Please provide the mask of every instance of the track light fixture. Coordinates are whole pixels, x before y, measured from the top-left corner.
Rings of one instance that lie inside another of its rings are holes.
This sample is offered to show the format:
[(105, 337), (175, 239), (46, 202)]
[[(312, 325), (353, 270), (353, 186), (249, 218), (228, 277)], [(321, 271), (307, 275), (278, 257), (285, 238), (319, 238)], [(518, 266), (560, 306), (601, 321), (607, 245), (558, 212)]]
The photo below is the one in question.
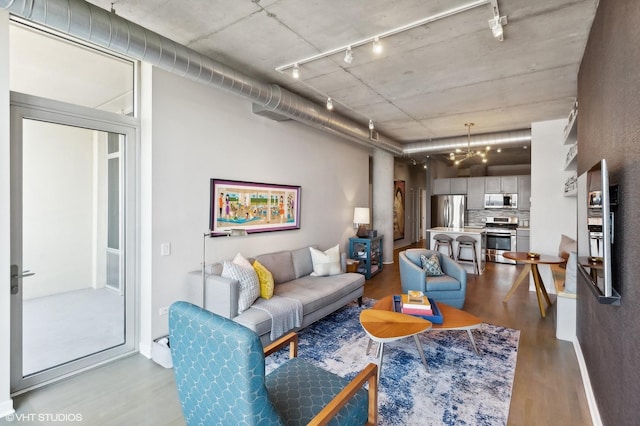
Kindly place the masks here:
[(328, 97), (327, 100), (326, 104), (326, 108), (329, 110), (333, 110), (334, 106), (333, 107), (333, 102), (331, 97)]
[(501, 16), (498, 7), (497, 0), (491, 0), (491, 4), (493, 13), (493, 18), (488, 20), (488, 23), (494, 37), (500, 41), (504, 41), (504, 31), (503, 26), (507, 24), (507, 16)]
[(295, 79), (299, 79), (299, 67), (297, 63), (295, 64), (294, 65), (292, 71), (292, 77)]
[(346, 51), (345, 54), (344, 58), (344, 62), (348, 64), (351, 64), (353, 60), (353, 52), (351, 48), (351, 46), (349, 46)]
[(376, 36), (373, 42), (372, 50), (374, 54), (381, 54), (383, 50), (382, 44), (381, 43), (379, 39), (380, 38)]
[(370, 130), (374, 130), (375, 127), (374, 124), (373, 120), (370, 119), (369, 121), (369, 125), (368, 125)]

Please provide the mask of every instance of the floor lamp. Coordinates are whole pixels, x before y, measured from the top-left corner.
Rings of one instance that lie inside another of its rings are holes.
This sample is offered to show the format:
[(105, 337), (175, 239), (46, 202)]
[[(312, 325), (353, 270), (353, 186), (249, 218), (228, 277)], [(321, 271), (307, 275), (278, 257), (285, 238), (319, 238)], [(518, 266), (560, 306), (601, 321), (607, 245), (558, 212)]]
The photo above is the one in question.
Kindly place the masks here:
[[(212, 237), (216, 235), (213, 231), (209, 230), (203, 234), (203, 243), (201, 271), (202, 275), (202, 283), (201, 292), (202, 308), (205, 309), (206, 283), (206, 276), (205, 272), (206, 266), (206, 245), (207, 237)], [(230, 229), (225, 231), (224, 231), (228, 237), (244, 236), (248, 235), (245, 229)]]

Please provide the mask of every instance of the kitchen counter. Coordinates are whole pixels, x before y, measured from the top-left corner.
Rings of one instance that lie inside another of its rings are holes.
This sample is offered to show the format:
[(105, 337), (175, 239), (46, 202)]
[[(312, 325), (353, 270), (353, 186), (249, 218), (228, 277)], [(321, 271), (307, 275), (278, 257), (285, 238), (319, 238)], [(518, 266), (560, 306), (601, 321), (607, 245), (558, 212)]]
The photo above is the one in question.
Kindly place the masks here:
[(440, 227), (431, 228), (426, 231), (434, 233), (446, 233), (467, 234), (480, 234), (485, 232), (484, 228), (480, 227), (470, 227), (458, 228)]
[[(437, 234), (444, 234), (449, 235), (452, 239), (453, 257), (456, 258), (458, 251), (458, 245), (456, 238), (462, 235), (465, 235), (476, 239), (476, 256), (478, 263), (480, 274), (484, 272), (486, 261), (486, 232), (484, 228), (478, 227), (451, 228), (447, 227), (435, 227), (427, 230), (429, 234), (428, 248), (435, 249), (435, 242), (432, 237)], [(472, 262), (460, 261), (459, 264), (464, 267), (468, 274), (475, 274), (474, 267)], [(461, 255), (464, 259), (470, 259), (472, 255), (469, 248), (462, 250)], [(444, 248), (440, 250), (444, 253)]]

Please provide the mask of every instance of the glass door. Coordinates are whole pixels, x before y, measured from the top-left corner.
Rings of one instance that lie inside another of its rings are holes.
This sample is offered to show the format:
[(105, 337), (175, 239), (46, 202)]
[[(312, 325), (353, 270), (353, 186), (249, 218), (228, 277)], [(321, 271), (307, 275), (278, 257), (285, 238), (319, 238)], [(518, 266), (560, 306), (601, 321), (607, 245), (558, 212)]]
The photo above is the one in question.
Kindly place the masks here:
[[(66, 108), (55, 101), (40, 101), (37, 105), (14, 105), (12, 95), (11, 122), (11, 229), (12, 272), (11, 295), (12, 392), (27, 389), (134, 350), (133, 279), (133, 249), (129, 254), (127, 241), (133, 241), (132, 223), (136, 220), (127, 215), (128, 192), (134, 193), (133, 174), (127, 172), (127, 155), (135, 144), (135, 130), (125, 126), (93, 120), (91, 116), (109, 114), (86, 109), (87, 116), (82, 115), (83, 107), (73, 107), (73, 117), (56, 108)], [(42, 109), (41, 104), (49, 104), (54, 109)]]

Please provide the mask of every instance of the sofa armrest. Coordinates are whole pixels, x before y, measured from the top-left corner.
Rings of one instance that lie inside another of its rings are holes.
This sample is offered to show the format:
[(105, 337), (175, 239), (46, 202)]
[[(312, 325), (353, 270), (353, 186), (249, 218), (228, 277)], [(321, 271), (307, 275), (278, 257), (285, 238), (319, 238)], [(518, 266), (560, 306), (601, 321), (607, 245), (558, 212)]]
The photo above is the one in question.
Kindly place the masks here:
[(426, 286), (426, 275), (424, 269), (411, 261), (404, 252), (399, 252), (399, 263), (401, 282), (402, 292), (405, 293), (410, 290), (426, 291), (425, 284)]
[(237, 280), (216, 275), (207, 275), (205, 279), (205, 299), (204, 308), (207, 310), (227, 318), (232, 319), (238, 315), (238, 305), (240, 284)]
[(459, 264), (448, 256), (441, 255), (440, 259), (442, 270), (445, 274), (449, 276), (454, 278), (460, 282), (461, 286), (461, 291), (466, 291), (467, 278), (467, 274), (465, 269)]

